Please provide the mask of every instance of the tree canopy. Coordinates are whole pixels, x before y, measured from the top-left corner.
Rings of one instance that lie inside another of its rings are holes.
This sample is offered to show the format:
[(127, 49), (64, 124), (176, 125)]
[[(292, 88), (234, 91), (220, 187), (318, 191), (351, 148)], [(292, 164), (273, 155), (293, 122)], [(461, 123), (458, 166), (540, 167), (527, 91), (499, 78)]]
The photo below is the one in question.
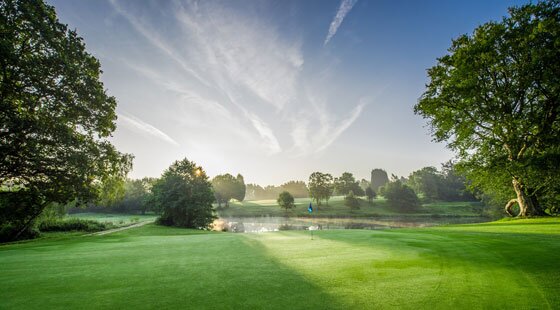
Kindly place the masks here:
[(163, 212), (157, 222), (164, 225), (201, 229), (206, 228), (214, 221), (213, 209), (212, 205), (214, 198), (212, 187), (204, 170), (193, 162), (183, 158), (183, 160), (174, 162), (162, 175), (155, 183), (152, 188), (152, 192), (154, 196), (153, 202), (156, 204), (156, 208)]
[(448, 146), (458, 154), (459, 164), (466, 172), (473, 184), (487, 190), (503, 193), (509, 181), (509, 195), (516, 197), (506, 204), (507, 211), (511, 214), (511, 206), (516, 202), (520, 208), (519, 216), (543, 215), (545, 207), (550, 207), (555, 204), (551, 199), (558, 196), (558, 187), (556, 179), (560, 171), (560, 122), (560, 8), (559, 1), (547, 1), (510, 8), (508, 17), (504, 17), (500, 22), (489, 22), (475, 29), (472, 35), (463, 35), (454, 40), (448, 54), (438, 59), (437, 65), (428, 70), (430, 80), (424, 93), (415, 107), (415, 112), (428, 119), (435, 141), (448, 141)]
[(413, 211), (420, 207), (420, 202), (416, 194), (413, 189), (406, 185), (402, 181), (395, 179), (387, 184), (383, 187), (383, 195), (387, 200), (387, 204), (392, 208), (396, 210), (404, 212)]
[(245, 196), (246, 188), (243, 177), (239, 174), (235, 177), (230, 174), (222, 174), (224, 175), (219, 175), (213, 178), (211, 183), (214, 190), (214, 194), (217, 202), (220, 207), (223, 202), (227, 208), (229, 205), (229, 201), (232, 199), (236, 199), (242, 201)]
[(77, 33), (58, 21), (54, 8), (40, 1), (3, 1), (0, 5), (0, 52), (0, 184), (0, 221), (17, 227), (18, 235), (40, 214), (46, 205), (53, 202), (64, 203), (74, 200), (91, 201), (97, 197), (104, 183), (124, 178), (131, 166), (131, 156), (119, 153), (107, 139), (115, 129), (116, 112), (116, 99), (106, 94), (100, 78), (101, 71), (99, 61), (87, 52), (83, 41)]
[(337, 195), (348, 195), (352, 191), (354, 195), (358, 196), (362, 196), (365, 194), (363, 189), (360, 186), (360, 182), (356, 181), (352, 173), (345, 172), (338, 178), (334, 178), (334, 185), (335, 191)]
[(280, 207), (285, 209), (286, 213), (289, 209), (295, 208), (294, 198), (289, 192), (285, 191), (284, 191), (279, 194), (279, 195), (277, 199), (277, 202)]
[(314, 172), (310, 175), (308, 184), (309, 192), (310, 197), (315, 200), (318, 206), (321, 205), (321, 201), (324, 200), (328, 203), (328, 201), (332, 195), (334, 189), (333, 178), (331, 174), (318, 172)]
[(386, 171), (382, 169), (373, 169), (371, 172), (371, 185), (370, 185), (375, 192), (379, 192), (379, 188), (383, 186), (390, 181), (389, 180), (389, 179)]

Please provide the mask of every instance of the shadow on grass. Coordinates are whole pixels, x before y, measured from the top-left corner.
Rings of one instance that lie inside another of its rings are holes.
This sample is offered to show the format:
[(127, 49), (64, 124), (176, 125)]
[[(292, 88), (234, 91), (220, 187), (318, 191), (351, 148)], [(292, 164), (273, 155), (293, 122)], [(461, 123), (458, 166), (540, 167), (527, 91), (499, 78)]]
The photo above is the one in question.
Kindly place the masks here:
[(197, 309), (314, 309), (343, 308), (320, 288), (289, 268), (269, 257), (263, 247), (246, 239), (243, 235), (192, 231), (153, 225), (148, 225), (136, 229), (103, 236), (77, 237), (73, 239), (30, 243), (24, 248), (6, 246), (0, 256), (0, 282), (3, 288), (0, 292), (0, 309), (90, 308), (120, 308), (133, 309), (174, 308)]

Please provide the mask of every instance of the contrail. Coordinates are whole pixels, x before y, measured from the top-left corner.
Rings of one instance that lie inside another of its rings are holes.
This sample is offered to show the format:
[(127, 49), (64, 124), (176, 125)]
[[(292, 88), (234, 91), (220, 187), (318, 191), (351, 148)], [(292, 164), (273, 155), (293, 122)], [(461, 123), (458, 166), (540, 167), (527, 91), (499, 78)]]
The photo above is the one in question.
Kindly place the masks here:
[(342, 1), (335, 17), (331, 23), (329, 29), (327, 36), (324, 42), (324, 46), (326, 46), (330, 40), (336, 33), (339, 27), (343, 21), (345, 17), (356, 3), (358, 1), (356, 0), (342, 0)]

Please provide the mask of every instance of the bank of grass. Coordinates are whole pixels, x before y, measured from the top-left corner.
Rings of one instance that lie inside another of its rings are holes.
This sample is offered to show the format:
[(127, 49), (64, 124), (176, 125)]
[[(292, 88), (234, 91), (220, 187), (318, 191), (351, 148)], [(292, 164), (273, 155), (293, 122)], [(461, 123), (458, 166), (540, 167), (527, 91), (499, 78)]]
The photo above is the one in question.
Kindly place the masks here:
[[(344, 196), (335, 196), (329, 200), (328, 205), (324, 204), (317, 209), (316, 203), (312, 203), (315, 209), (313, 213), (313, 217), (367, 217), (406, 216), (421, 217), (425, 216), (448, 217), (477, 217), (484, 216), (482, 204), (478, 202), (442, 202), (426, 204), (422, 205), (419, 209), (413, 212), (401, 213), (394, 210), (388, 207), (385, 199), (379, 198), (370, 203), (363, 199), (360, 199), (360, 208), (357, 210), (352, 210), (348, 207), (344, 205)], [(306, 198), (299, 198), (295, 200), (296, 207), (288, 212), (278, 206), (276, 200), (261, 200), (237, 202), (231, 202), (229, 207), (216, 208), (220, 217), (245, 217), (278, 216), (305, 217), (310, 216), (307, 209), (312, 199)]]
[(160, 308), (217, 309), (449, 309), (543, 309), (560, 307), (560, 218), (508, 221), (471, 225), (453, 225), (441, 227), (376, 231), (356, 230), (316, 231), (312, 241), (307, 231), (289, 231), (261, 234), (240, 234), (196, 231), (157, 226), (152, 224), (104, 236), (85, 236), (62, 239), (38, 240), (21, 244), (0, 246), (0, 309), (78, 308), (83, 309), (106, 308), (147, 309)]

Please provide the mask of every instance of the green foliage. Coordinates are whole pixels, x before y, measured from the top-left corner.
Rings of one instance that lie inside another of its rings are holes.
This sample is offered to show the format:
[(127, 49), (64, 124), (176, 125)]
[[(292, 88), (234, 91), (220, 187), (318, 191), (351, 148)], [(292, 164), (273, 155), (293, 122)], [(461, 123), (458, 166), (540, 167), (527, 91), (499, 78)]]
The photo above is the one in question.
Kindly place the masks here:
[(237, 174), (236, 179), (236, 185), (235, 196), (234, 194), (233, 198), (239, 201), (243, 201), (245, 197), (246, 193), (246, 187), (243, 176), (241, 174)]
[(203, 229), (207, 228), (215, 218), (213, 214), (212, 202), (214, 201), (214, 196), (211, 185), (203, 169), (187, 159), (174, 162), (163, 174), (159, 180), (154, 184), (152, 190), (156, 207), (162, 211), (161, 215), (158, 219), (158, 223), (165, 225), (192, 228)]
[(352, 191), (355, 195), (360, 196), (364, 196), (364, 190), (360, 187), (360, 183), (356, 181), (353, 175), (349, 172), (345, 172), (338, 178), (334, 178), (334, 190), (337, 195), (348, 195)]
[(42, 232), (53, 232), (76, 231), (94, 232), (114, 228), (111, 224), (103, 222), (99, 222), (94, 220), (90, 220), (75, 218), (71, 218), (67, 219), (53, 219), (42, 221), (38, 224), (38, 229)]
[(8, 242), (10, 241), (14, 241), (14, 236), (18, 234), (20, 235), (16, 240), (34, 239), (40, 236), (40, 231), (33, 226), (29, 226), (22, 230), (20, 226), (16, 226), (11, 222), (0, 223), (0, 243)]
[(386, 171), (381, 169), (373, 169), (371, 172), (371, 187), (375, 192), (379, 192), (379, 188), (383, 186), (390, 181), (389, 180), (389, 179)]
[(360, 203), (359, 199), (355, 197), (353, 191), (351, 191), (344, 197), (344, 201), (345, 205), (346, 206), (353, 210), (358, 209), (359, 209), (360, 205)]
[(263, 187), (257, 184), (247, 184), (247, 200), (275, 199), (283, 191), (287, 191), (291, 193), (295, 198), (304, 198), (309, 197), (309, 191), (304, 181), (289, 181), (279, 186), (274, 186), (270, 185), (263, 188)]
[(0, 64), (0, 175), (0, 191), (1, 223), (10, 223), (25, 230), (49, 203), (55, 202), (63, 204), (75, 200), (84, 202), (95, 200), (99, 195), (103, 185), (112, 180), (124, 178), (131, 166), (131, 156), (119, 153), (108, 140), (115, 127), (115, 99), (106, 94), (100, 78), (100, 63), (87, 52), (82, 39), (65, 25), (58, 22), (54, 8), (40, 1), (4, 1), (0, 6), (1, 51)]
[(246, 188), (243, 177), (239, 173), (236, 178), (230, 174), (222, 174), (224, 175), (219, 175), (213, 178), (211, 183), (213, 188), (215, 197), (219, 207), (220, 207), (223, 202), (227, 208), (229, 206), (229, 202), (232, 198), (242, 202), (245, 196)]
[(360, 188), (364, 191), (364, 196), (365, 194), (365, 192), (368, 187), (371, 187), (371, 182), (365, 179), (361, 179), (363, 180), (360, 180), (359, 184)]
[(287, 191), (291, 194), (292, 194), (294, 198), (304, 198), (309, 197), (309, 191), (304, 181), (290, 181), (285, 183), (280, 186), (283, 191)]
[[(146, 177), (141, 179), (127, 179), (124, 184), (124, 195), (119, 201), (115, 202), (107, 207), (107, 210), (122, 213), (138, 213), (145, 214), (146, 211), (150, 210), (153, 203), (153, 199), (151, 191), (153, 185), (156, 181), (156, 179)], [(153, 211), (158, 211), (154, 209)]]
[[(506, 190), (503, 175), (509, 174), (509, 185), (514, 187), (522, 216), (545, 214), (538, 201), (544, 202), (549, 209), (558, 204), (558, 187), (554, 181), (560, 173), (558, 144), (560, 146), (560, 60), (560, 1), (543, 1), (510, 9), (510, 15), (499, 22), (489, 22), (475, 29), (473, 35), (463, 35), (454, 40), (448, 54), (438, 59), (438, 64), (427, 71), (430, 81), (425, 92), (415, 107), (415, 112), (428, 119), (435, 141), (448, 141), (448, 146), (457, 152), (461, 163), (473, 185), (484, 189), (489, 194), (499, 193), (503, 196), (512, 190)], [(489, 170), (497, 175), (496, 180), (488, 176)]]
[(450, 161), (442, 165), (442, 171), (438, 171), (435, 167), (425, 167), (419, 170), (413, 171), (406, 182), (416, 193), (421, 194), (426, 202), (437, 201), (472, 201), (476, 198), (466, 189), (466, 178), (458, 172), (454, 164)]
[(385, 185), (383, 190), (384, 196), (387, 200), (387, 204), (392, 208), (399, 211), (404, 212), (408, 212), (417, 210), (420, 206), (420, 202), (416, 194), (413, 189), (408, 186), (403, 184), (400, 180), (395, 180), (390, 182)]
[(367, 187), (365, 191), (365, 194), (369, 202), (372, 203), (373, 199), (375, 199), (377, 195), (374, 190), (370, 187)]
[(314, 172), (310, 175), (308, 184), (310, 197), (314, 199), (319, 207), (321, 205), (321, 201), (324, 200), (328, 203), (329, 198), (332, 196), (334, 188), (333, 179), (332, 175), (325, 173), (318, 172)]
[(280, 207), (285, 209), (285, 211), (288, 211), (290, 209), (295, 208), (294, 198), (289, 192), (285, 191), (281, 193), (280, 193), (277, 199), (277, 202)]
[(421, 169), (413, 172), (412, 172), (408, 179), (407, 185), (408, 185), (416, 192), (422, 194), (427, 201), (434, 201), (439, 199), (440, 195), (439, 191), (442, 183), (443, 183), (443, 177), (435, 167), (425, 167)]

